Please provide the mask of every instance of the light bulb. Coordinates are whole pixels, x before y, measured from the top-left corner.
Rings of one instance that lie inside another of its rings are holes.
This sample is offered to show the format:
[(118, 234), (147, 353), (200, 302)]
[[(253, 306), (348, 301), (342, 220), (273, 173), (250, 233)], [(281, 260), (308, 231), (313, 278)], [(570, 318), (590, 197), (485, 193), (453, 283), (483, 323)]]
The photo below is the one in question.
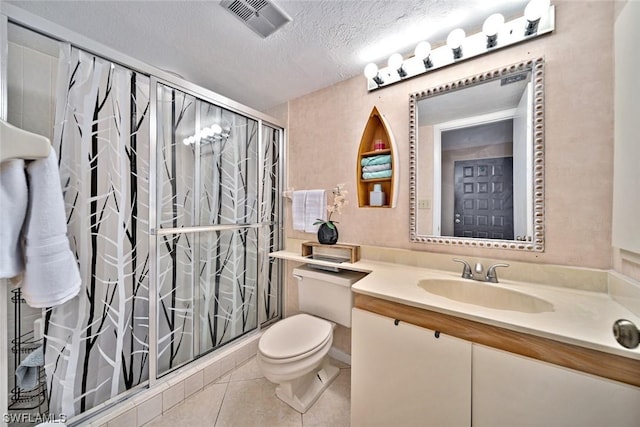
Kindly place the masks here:
[(466, 35), (463, 29), (458, 28), (451, 31), (447, 38), (447, 44), (451, 49), (455, 49), (460, 48), (466, 36)]
[(184, 138), (183, 140), (183, 144), (189, 146), (187, 145), (191, 145), (190, 144), (189, 138)]
[(378, 74), (378, 68), (376, 64), (374, 63), (370, 63), (365, 66), (364, 73), (367, 78), (372, 79)]
[(431, 51), (431, 46), (429, 42), (423, 41), (419, 43), (418, 44), (415, 49), (415, 56), (420, 59), (424, 59), (428, 57), (430, 55)]
[(432, 68), (433, 64), (430, 58), (431, 50), (431, 44), (425, 41), (422, 41), (416, 46), (415, 51), (415, 56), (423, 61), (425, 69)]
[(403, 59), (402, 55), (398, 53), (394, 53), (389, 57), (388, 61), (388, 65), (389, 67), (397, 70), (398, 69), (402, 67)]
[(485, 36), (489, 37), (495, 35), (499, 32), (505, 21), (503, 15), (499, 13), (495, 13), (497, 14), (493, 14), (486, 19), (483, 25), (482, 30)]
[(212, 135), (219, 134), (223, 133), (222, 132), (222, 129), (220, 125), (216, 124), (215, 124), (211, 126)]
[(539, 20), (545, 12), (549, 9), (550, 5), (550, 0), (531, 0), (527, 5), (524, 13), (525, 17), (528, 21), (533, 22)]

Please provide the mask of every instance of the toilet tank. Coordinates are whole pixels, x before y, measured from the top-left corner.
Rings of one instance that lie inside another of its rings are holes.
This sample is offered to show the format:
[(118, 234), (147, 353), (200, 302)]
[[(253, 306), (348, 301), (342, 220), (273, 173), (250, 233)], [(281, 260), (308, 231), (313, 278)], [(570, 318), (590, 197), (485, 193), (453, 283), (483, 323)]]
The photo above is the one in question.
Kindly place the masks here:
[(353, 304), (353, 297), (351, 291), (351, 286), (367, 274), (344, 270), (337, 272), (332, 272), (315, 269), (306, 265), (294, 269), (293, 274), (298, 283), (298, 299), (300, 311), (320, 317), (340, 324), (347, 327), (351, 327), (351, 311)]

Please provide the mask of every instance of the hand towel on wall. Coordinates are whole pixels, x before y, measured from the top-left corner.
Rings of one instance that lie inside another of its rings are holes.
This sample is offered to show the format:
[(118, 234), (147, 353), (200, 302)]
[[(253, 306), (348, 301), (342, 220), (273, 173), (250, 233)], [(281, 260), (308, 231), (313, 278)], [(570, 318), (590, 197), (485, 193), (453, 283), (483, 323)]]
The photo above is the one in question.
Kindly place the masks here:
[(305, 211), (306, 191), (294, 191), (292, 195), (292, 211), (293, 229), (299, 231), (305, 231)]
[(31, 162), (27, 167), (29, 179), (29, 205), (25, 233), (25, 272), (22, 288), (22, 293), (27, 303), (33, 307), (48, 307), (61, 304), (77, 295), (80, 289), (81, 281), (76, 258), (70, 249), (67, 237), (66, 215), (60, 181), (56, 154), (52, 149), (48, 158)]
[(319, 219), (326, 220), (327, 216), (327, 203), (325, 190), (308, 190), (306, 195), (305, 208), (305, 232), (316, 233), (319, 227), (318, 225), (312, 225)]
[(21, 244), (21, 233), (27, 210), (28, 198), (28, 192), (23, 160), (9, 160), (0, 164), (0, 278), (11, 278), (16, 276), (24, 270), (23, 258)]

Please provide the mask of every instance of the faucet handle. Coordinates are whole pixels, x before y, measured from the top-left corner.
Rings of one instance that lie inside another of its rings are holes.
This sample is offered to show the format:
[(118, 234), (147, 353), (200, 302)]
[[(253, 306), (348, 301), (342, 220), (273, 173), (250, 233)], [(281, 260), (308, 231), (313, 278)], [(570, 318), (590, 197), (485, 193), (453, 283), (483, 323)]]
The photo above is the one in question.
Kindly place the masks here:
[(498, 263), (493, 265), (492, 265), (488, 268), (486, 276), (486, 281), (489, 282), (494, 283), (498, 283), (498, 279), (496, 271), (496, 268), (501, 267), (508, 267), (511, 265), (504, 263)]
[(457, 262), (462, 263), (464, 266), (463, 270), (462, 275), (461, 277), (467, 279), (471, 279), (473, 278), (473, 274), (470, 266), (469, 263), (461, 259), (455, 258), (451, 259), (455, 262)]

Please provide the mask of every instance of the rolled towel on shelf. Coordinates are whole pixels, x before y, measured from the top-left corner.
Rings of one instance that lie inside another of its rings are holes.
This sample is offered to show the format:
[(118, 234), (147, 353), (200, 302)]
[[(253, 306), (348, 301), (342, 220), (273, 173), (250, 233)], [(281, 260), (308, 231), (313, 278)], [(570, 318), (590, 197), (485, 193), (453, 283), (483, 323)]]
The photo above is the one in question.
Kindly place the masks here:
[(371, 165), (362, 167), (362, 172), (375, 172), (385, 170), (390, 170), (391, 168), (391, 163), (384, 163), (386, 164), (375, 165)]
[(382, 170), (384, 171), (370, 172), (363, 172), (362, 176), (363, 180), (388, 178), (392, 176), (392, 171), (390, 170)]
[(365, 157), (361, 159), (361, 166), (365, 166), (378, 165), (389, 163), (389, 165), (392, 161), (391, 156), (392, 155), (389, 154), (385, 155), (380, 155), (368, 157)]
[(37, 368), (44, 366), (43, 346), (41, 345), (27, 355), (24, 361), (21, 362), (15, 372), (17, 386), (24, 392), (32, 390), (38, 386), (39, 380), (39, 369)]

